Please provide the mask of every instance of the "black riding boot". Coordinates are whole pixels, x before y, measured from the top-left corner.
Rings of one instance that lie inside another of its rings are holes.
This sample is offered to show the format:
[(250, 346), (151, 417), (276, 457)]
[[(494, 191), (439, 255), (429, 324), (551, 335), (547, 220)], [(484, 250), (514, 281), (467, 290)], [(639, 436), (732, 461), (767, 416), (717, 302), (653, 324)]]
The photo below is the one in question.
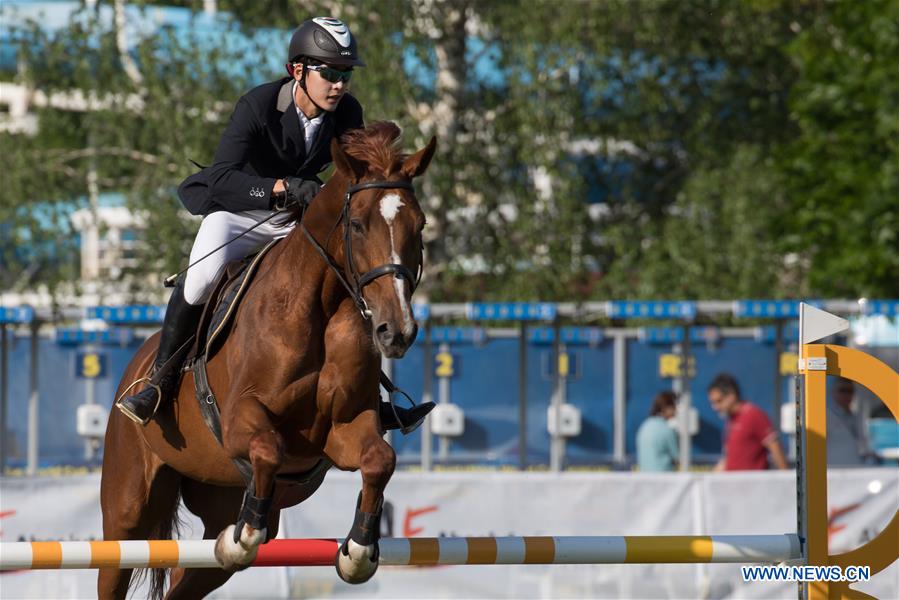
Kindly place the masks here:
[[(190, 304), (184, 299), (183, 279), (175, 287), (170, 298), (165, 315), (157, 354), (152, 370), (151, 384), (137, 394), (122, 399), (116, 404), (124, 414), (136, 422), (144, 425), (152, 418), (161, 402), (172, 395), (180, 378), (182, 360), (175, 360), (170, 364), (166, 364), (188, 341), (195, 331), (203, 306)], [(158, 388), (152, 385), (152, 379), (156, 379), (158, 374)], [(165, 372), (157, 373), (165, 367)]]
[[(379, 408), (379, 413), (382, 427), (386, 430), (401, 429), (404, 435), (410, 433), (419, 427), (427, 415), (436, 405), (432, 402), (427, 402), (416, 405), (411, 408), (404, 408), (394, 405), (392, 408), (390, 402), (381, 402)], [(394, 413), (395, 408), (396, 416)]]

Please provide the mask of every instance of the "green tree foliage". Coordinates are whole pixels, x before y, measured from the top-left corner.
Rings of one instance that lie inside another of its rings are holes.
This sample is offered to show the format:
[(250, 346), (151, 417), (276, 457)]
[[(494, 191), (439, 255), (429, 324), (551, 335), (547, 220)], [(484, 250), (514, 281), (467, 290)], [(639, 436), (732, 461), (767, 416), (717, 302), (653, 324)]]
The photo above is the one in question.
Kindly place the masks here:
[(669, 209), (659, 239), (648, 248), (643, 271), (634, 280), (637, 295), (658, 296), (662, 291), (670, 297), (720, 298), (730, 296), (737, 298), (770, 298), (804, 294), (801, 279), (796, 277), (796, 260), (782, 255), (782, 232), (776, 221), (788, 206), (783, 178), (773, 159), (763, 156), (757, 145), (748, 145), (736, 149), (730, 164), (693, 172)]
[[(236, 52), (163, 30), (153, 36), (137, 38), (131, 58), (139, 67), (139, 80), (128, 76), (117, 44), (115, 23), (108, 8), (101, 5), (76, 12), (67, 27), (51, 32), (34, 23), (16, 31), (20, 44), (20, 62), (26, 66), (16, 78), (51, 98), (55, 96), (62, 104), (35, 108), (39, 128), (36, 136), (0, 134), (4, 179), (4, 221), (9, 218), (13, 229), (25, 237), (54, 235), (66, 240), (72, 229), (50, 232), (62, 219), (58, 217), (87, 206), (92, 177), (99, 192), (124, 192), (130, 207), (144, 215), (146, 228), (140, 272), (159, 274), (181, 265), (197, 223), (184, 217), (173, 191), (179, 180), (194, 170), (188, 159), (206, 156), (215, 145), (228, 113), (219, 99), (222, 95), (236, 95), (242, 84), (232, 73), (239, 72), (245, 57)], [(52, 268), (39, 280), (51, 286), (78, 273), (67, 261), (63, 268)], [(158, 291), (157, 280), (134, 279), (125, 273), (121, 284), (133, 284), (135, 293)], [(4, 255), (10, 274), (29, 269), (29, 264)], [(52, 222), (34, 217), (48, 211), (58, 216)]]
[(822, 296), (868, 296), (895, 297), (899, 292), (899, 80), (895, 74), (899, 58), (899, 4), (890, 0), (875, 0), (868, 2), (830, 2), (788, 47), (802, 75), (791, 91), (790, 112), (799, 132), (786, 149), (783, 163), (792, 204), (785, 216), (790, 218), (793, 250), (809, 262), (809, 287)]
[[(367, 120), (392, 119), (404, 128), (407, 149), (422, 147), (432, 134), (439, 138), (439, 151), (418, 192), (430, 222), (426, 231), (428, 264), (422, 294), (437, 302), (481, 298), (562, 300), (617, 297), (715, 297), (894, 294), (897, 280), (897, 85), (890, 71), (897, 59), (897, 4), (886, 0), (861, 4), (820, 0), (588, 1), (363, 0), (351, 3), (218, 0), (217, 30), (210, 33), (210, 17), (196, 17), (194, 28), (131, 37), (125, 55), (107, 4), (83, 9), (67, 28), (52, 33), (36, 27), (22, 33), (20, 80), (46, 92), (79, 90), (107, 102), (91, 111), (40, 110), (37, 136), (0, 133), (0, 167), (7, 173), (2, 211), (4, 228), (20, 237), (2, 246), (10, 280), (58, 281), (75, 278), (78, 266), (69, 258), (37, 273), (34, 260), (9, 251), (30, 238), (50, 256), (72, 256), (51, 243), (73, 202), (85, 205), (91, 172), (101, 190), (123, 192), (148, 221), (142, 271), (164, 274), (184, 266), (196, 223), (181, 212), (173, 189), (193, 168), (188, 159), (208, 164), (234, 101), (253, 84), (280, 76), (289, 31), (315, 14), (332, 14), (350, 23), (369, 66), (353, 79), (353, 92), (365, 106)], [(143, 2), (149, 20), (156, 5), (179, 5), (200, 13), (203, 1)], [(136, 294), (154, 291), (155, 280), (130, 279)]]

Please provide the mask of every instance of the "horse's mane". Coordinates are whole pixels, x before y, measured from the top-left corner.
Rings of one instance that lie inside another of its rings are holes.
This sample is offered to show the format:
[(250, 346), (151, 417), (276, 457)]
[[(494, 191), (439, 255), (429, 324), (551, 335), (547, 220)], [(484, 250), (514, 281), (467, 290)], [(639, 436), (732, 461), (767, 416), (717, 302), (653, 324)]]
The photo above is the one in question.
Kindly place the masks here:
[(388, 177), (399, 169), (403, 161), (408, 155), (401, 153), (399, 149), (399, 142), (402, 132), (395, 123), (387, 121), (379, 121), (369, 124), (366, 128), (349, 130), (340, 137), (340, 144), (344, 151), (352, 157), (364, 162), (368, 165), (369, 171), (375, 172), (384, 177)]
[[(387, 121), (375, 121), (363, 128), (349, 130), (339, 137), (339, 142), (343, 150), (352, 157), (365, 163), (369, 171), (377, 174), (375, 178), (386, 178), (398, 171), (404, 160), (409, 156), (400, 151), (399, 146), (402, 130), (395, 123)], [(302, 215), (299, 209), (291, 209), (285, 217), (277, 219), (275, 223), (279, 225), (299, 221)]]

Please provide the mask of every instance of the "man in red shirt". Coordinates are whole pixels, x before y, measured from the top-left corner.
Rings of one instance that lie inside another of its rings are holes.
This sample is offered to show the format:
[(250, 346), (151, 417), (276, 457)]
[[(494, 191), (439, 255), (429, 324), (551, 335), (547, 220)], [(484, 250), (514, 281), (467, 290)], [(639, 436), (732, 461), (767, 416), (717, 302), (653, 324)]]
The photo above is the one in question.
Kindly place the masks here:
[(716, 376), (708, 388), (707, 393), (712, 408), (726, 420), (723, 457), (715, 467), (715, 471), (728, 470), (764, 470), (769, 468), (768, 454), (770, 454), (775, 467), (779, 469), (789, 468), (777, 433), (773, 428), (766, 414), (760, 408), (741, 397), (739, 386), (734, 377), (725, 373)]

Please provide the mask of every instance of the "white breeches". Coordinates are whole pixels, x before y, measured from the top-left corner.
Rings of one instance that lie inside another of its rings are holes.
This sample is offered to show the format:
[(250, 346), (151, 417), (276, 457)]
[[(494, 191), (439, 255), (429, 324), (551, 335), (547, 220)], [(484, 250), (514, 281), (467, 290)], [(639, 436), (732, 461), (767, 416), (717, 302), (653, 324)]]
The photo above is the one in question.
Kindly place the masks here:
[[(189, 269), (186, 274), (184, 289), (185, 300), (192, 305), (201, 304), (206, 301), (217, 278), (227, 263), (233, 260), (242, 258), (259, 249), (270, 241), (287, 236), (294, 227), (293, 223), (281, 226), (276, 225), (273, 221), (279, 221), (288, 215), (277, 216), (215, 252)], [(222, 211), (209, 214), (203, 220), (193, 246), (190, 257), (191, 264), (213, 250), (270, 215), (272, 211), (260, 210), (233, 213)]]

